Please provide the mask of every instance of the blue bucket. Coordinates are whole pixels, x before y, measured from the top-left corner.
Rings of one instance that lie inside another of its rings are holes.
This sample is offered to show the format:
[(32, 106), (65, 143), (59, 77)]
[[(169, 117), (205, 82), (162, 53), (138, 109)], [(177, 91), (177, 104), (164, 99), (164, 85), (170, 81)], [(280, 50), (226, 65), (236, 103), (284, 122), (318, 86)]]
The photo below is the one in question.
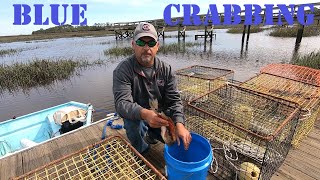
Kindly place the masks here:
[(208, 170), (213, 159), (212, 149), (210, 144), (208, 140), (201, 136), (195, 133), (191, 133), (192, 139), (188, 151), (184, 150), (184, 147), (182, 141), (179, 147), (176, 143), (170, 146), (166, 145), (165, 146), (164, 158), (166, 163), (166, 172), (169, 180), (187, 180), (185, 179), (205, 180), (207, 176)]

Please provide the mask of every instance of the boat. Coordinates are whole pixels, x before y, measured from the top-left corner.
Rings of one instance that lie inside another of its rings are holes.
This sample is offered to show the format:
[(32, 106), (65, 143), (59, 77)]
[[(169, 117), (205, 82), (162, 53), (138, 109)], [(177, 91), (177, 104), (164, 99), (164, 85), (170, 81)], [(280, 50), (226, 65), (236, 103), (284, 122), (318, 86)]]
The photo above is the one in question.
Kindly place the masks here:
[(25, 115), (8, 120), (0, 123), (0, 159), (18, 152), (32, 147), (66, 134), (75, 130), (88, 126), (92, 123), (92, 117), (93, 107), (91, 104), (87, 104), (71, 101), (66, 103), (55, 106)]

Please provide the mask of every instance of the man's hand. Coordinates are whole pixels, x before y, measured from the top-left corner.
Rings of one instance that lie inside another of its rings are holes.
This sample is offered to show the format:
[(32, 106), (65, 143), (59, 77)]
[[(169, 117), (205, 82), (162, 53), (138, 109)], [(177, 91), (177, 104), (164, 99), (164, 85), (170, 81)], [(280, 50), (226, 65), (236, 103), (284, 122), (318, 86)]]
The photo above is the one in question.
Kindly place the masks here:
[(142, 109), (140, 112), (141, 118), (146, 121), (149, 125), (150, 127), (155, 128), (160, 128), (162, 126), (167, 126), (169, 125), (167, 120), (163, 119), (162, 118), (158, 116), (158, 114), (151, 110), (146, 109)]
[(182, 140), (184, 145), (184, 149), (187, 150), (188, 150), (190, 144), (192, 140), (192, 137), (190, 133), (185, 127), (182, 123), (176, 123), (176, 132), (178, 136), (177, 140), (178, 144), (179, 147), (180, 145), (180, 137)]

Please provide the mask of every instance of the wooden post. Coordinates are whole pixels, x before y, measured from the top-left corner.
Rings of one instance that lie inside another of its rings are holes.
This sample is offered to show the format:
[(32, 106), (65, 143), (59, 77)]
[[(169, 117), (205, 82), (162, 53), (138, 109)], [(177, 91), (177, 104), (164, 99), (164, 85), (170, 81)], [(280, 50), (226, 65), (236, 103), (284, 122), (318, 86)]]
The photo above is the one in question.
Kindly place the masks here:
[(224, 20), (223, 15), (222, 17), (223, 13), (219, 13), (219, 18), (220, 22), (223, 22)]
[(207, 39), (207, 26), (205, 26), (205, 43)]
[[(204, 52), (206, 52), (207, 46), (206, 40), (204, 43)], [(209, 84), (210, 84), (210, 83), (209, 82)]]
[(300, 44), (296, 44), (295, 46), (291, 60), (291, 63), (294, 63), (296, 59), (297, 55), (298, 57), (298, 53), (300, 46)]
[(159, 40), (161, 37), (162, 36), (163, 41), (165, 38), (165, 26), (164, 28), (163, 26), (161, 30), (157, 30), (158, 38)]
[(182, 46), (183, 44), (183, 51), (182, 49), (184, 55), (185, 52), (186, 44), (184, 43), (186, 43), (184, 39)]
[(213, 26), (211, 26), (210, 31), (209, 29), (208, 35), (210, 38), (210, 43), (212, 43), (213, 36), (212, 38), (213, 34)]
[(249, 41), (250, 32), (250, 29), (251, 25), (248, 25), (248, 30), (246, 43), (247, 45)]
[[(161, 45), (162, 46), (164, 47), (166, 45), (165, 40), (164, 38), (163, 41)], [(163, 53), (166, 54), (166, 48), (163, 48)]]
[(185, 42), (185, 36), (186, 26), (184, 26), (183, 31), (183, 39)]
[(164, 28), (162, 32), (163, 42), (165, 38), (165, 33)]
[(242, 42), (241, 49), (243, 49), (244, 42), (246, 30), (246, 25), (244, 25), (243, 33), (242, 38)]
[(264, 9), (263, 20), (262, 18), (262, 23), (265, 24), (266, 18), (266, 9)]
[(304, 29), (304, 25), (299, 25), (299, 29), (298, 30), (295, 44), (297, 45), (301, 43)]

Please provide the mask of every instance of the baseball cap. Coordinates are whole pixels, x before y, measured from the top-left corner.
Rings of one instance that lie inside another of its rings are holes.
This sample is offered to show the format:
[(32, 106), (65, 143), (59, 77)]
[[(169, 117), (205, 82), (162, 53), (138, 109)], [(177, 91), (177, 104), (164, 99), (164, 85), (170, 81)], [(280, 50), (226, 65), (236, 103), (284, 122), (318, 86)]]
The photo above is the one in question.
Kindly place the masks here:
[(134, 32), (134, 41), (138, 40), (139, 38), (147, 36), (152, 38), (157, 41), (158, 39), (157, 32), (155, 28), (152, 24), (146, 22), (142, 22), (138, 24)]

